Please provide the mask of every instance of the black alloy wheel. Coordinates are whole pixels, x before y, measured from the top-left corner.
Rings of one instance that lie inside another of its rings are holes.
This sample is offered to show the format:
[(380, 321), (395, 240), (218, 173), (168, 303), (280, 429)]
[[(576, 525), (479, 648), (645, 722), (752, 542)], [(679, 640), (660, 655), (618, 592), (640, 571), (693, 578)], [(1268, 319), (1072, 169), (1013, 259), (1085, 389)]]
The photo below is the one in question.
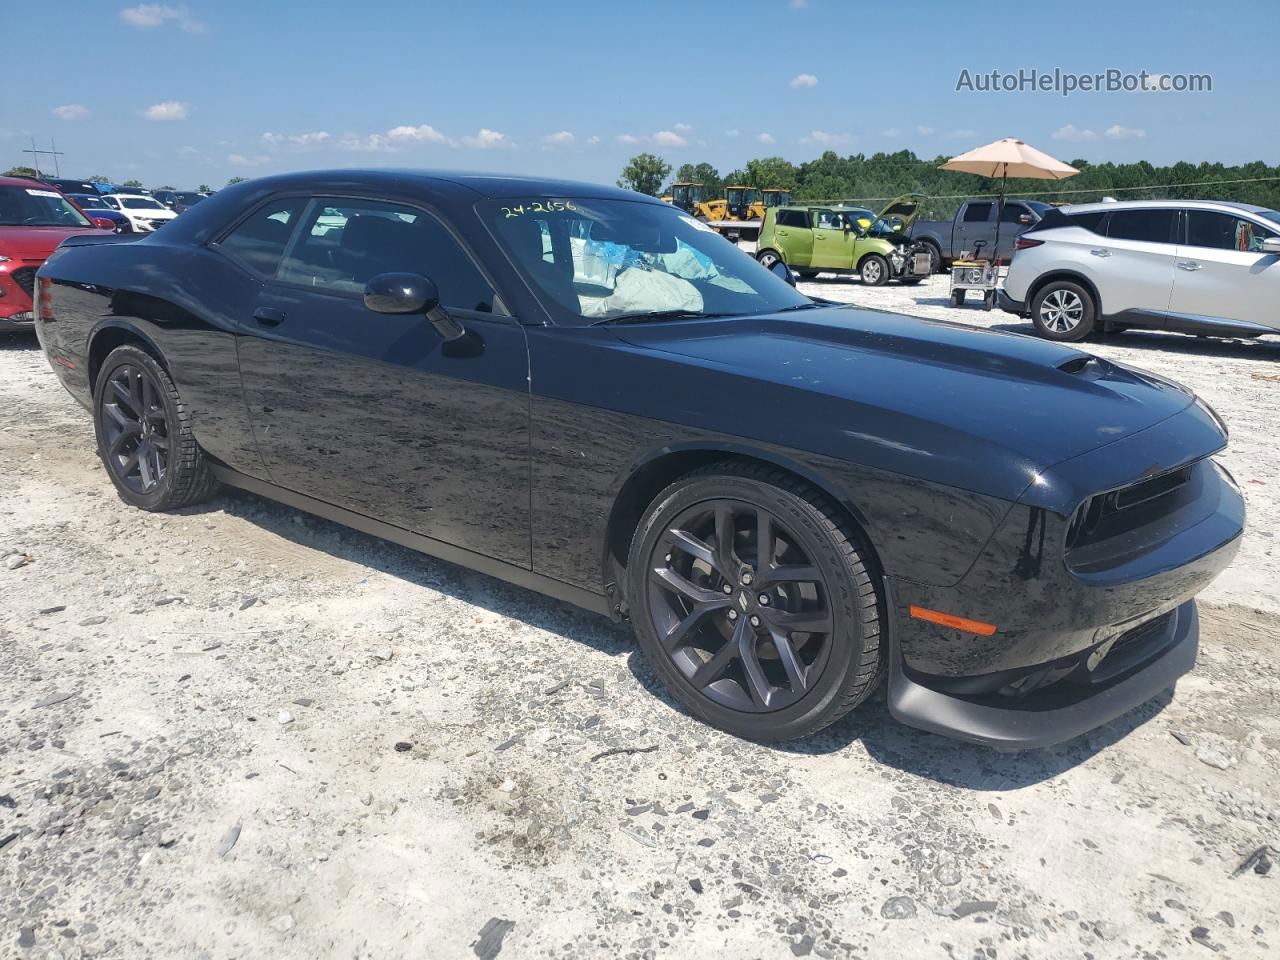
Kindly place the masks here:
[(99, 454), (121, 498), (132, 505), (154, 511), (174, 509), (206, 499), (217, 485), (191, 430), (190, 415), (166, 370), (150, 354), (133, 344), (116, 348), (106, 357), (95, 381), (94, 412)]
[(761, 741), (804, 736), (830, 723), (861, 702), (873, 687), (880, 661), (876, 591), (845, 521), (822, 495), (786, 474), (750, 465), (726, 464), (713, 477), (695, 474), (665, 491), (646, 514), (632, 549), (629, 597), (642, 648), (672, 692), (697, 714), (732, 733)]
[(170, 446), (165, 410), (160, 401), (158, 386), (147, 371), (139, 366), (126, 363), (115, 367), (107, 380), (102, 404), (105, 447), (102, 455), (113, 474), (130, 490), (140, 495), (152, 493), (164, 479), (168, 469)]

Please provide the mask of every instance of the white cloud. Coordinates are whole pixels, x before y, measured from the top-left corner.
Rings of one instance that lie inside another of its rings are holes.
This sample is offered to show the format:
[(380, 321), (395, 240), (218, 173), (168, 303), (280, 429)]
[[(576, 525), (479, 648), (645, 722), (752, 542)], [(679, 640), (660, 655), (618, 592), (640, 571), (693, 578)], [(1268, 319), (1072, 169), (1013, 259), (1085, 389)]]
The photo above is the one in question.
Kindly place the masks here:
[(549, 134), (542, 137), (542, 141), (549, 146), (559, 146), (568, 145), (574, 143), (576, 138), (572, 132), (566, 130), (562, 130), (555, 133)]
[(930, 136), (935, 132), (933, 127), (920, 125), (916, 127), (917, 133), (921, 136)]
[(587, 139), (587, 144), (591, 146), (598, 145), (601, 141), (601, 137), (594, 135)]
[(806, 137), (802, 138), (801, 143), (814, 143), (826, 146), (832, 146), (846, 144), (852, 141), (853, 137), (849, 133), (814, 130)]
[(409, 125), (403, 125), (392, 128), (386, 133), (390, 139), (406, 142), (431, 143), (446, 143), (450, 142), (446, 136), (428, 124), (422, 124), (417, 126)]
[(1074, 143), (1095, 141), (1098, 139), (1098, 134), (1091, 129), (1076, 127), (1072, 124), (1067, 124), (1054, 131), (1051, 135), (1051, 139)]
[(816, 87), (818, 83), (817, 76), (810, 74), (799, 74), (790, 81), (791, 88), (809, 88)]
[(262, 155), (258, 155), (248, 156), (237, 153), (232, 153), (226, 158), (228, 164), (238, 167), (256, 167), (270, 162), (270, 157)]
[(477, 149), (504, 149), (514, 146), (503, 133), (485, 128), (481, 128), (474, 136), (464, 136), (461, 140), (462, 145)]
[(1169, 75), (1160, 73), (1149, 73), (1146, 78), (1143, 88), (1146, 92), (1168, 92), (1169, 88), (1167, 85), (1170, 83), (1165, 79)]
[(171, 22), (187, 33), (202, 33), (207, 29), (205, 24), (193, 18), (185, 5), (173, 6), (162, 4), (140, 4), (136, 6), (123, 8), (118, 15), (126, 23), (137, 28), (148, 29), (159, 27)]
[(777, 142), (775, 139), (769, 132), (762, 132), (758, 134), (756, 138), (759, 143), (766, 145), (771, 145)]
[(672, 129), (683, 133), (688, 132), (693, 130), (693, 125), (686, 123), (675, 123)]
[(638, 144), (642, 142), (643, 138), (630, 134), (620, 134), (615, 137), (615, 139), (618, 143), (630, 145)]
[(331, 135), (326, 131), (317, 131), (290, 135), (270, 132), (263, 133), (261, 138), (264, 142), (273, 146), (278, 146), (287, 144), (302, 147), (314, 146), (328, 141)]
[(740, 131), (736, 128), (725, 131), (725, 136), (731, 138), (735, 138), (740, 135)]
[(1107, 128), (1104, 132), (1104, 136), (1110, 139), (1143, 139), (1147, 136), (1145, 129), (1139, 128), (1131, 128), (1116, 124)]
[(52, 111), (53, 115), (62, 120), (67, 121), (79, 120), (88, 116), (90, 111), (85, 106), (78, 104), (68, 104), (55, 107)]
[(146, 119), (158, 121), (184, 120), (188, 115), (189, 110), (187, 103), (176, 101), (165, 101), (153, 105), (145, 109), (142, 114)]
[(656, 132), (651, 138), (654, 143), (661, 146), (678, 147), (687, 146), (687, 139), (674, 132), (665, 130)]

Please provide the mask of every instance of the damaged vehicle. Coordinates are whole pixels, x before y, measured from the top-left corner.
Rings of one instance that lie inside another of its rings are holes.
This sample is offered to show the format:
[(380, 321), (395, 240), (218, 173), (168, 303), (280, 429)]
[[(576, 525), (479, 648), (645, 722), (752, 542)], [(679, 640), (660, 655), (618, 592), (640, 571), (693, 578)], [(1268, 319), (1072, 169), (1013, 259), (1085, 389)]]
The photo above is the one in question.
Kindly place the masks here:
[(879, 215), (864, 207), (849, 205), (795, 205), (771, 208), (766, 213), (757, 246), (757, 259), (768, 268), (779, 262), (784, 263), (804, 279), (811, 279), (821, 273), (858, 276), (865, 285), (878, 286), (894, 280), (907, 285), (918, 284), (932, 273), (934, 262), (927, 247), (909, 238), (909, 229), (920, 207), (920, 198), (910, 195), (894, 199)]
[[(889, 712), (905, 724), (1004, 749), (1042, 746), (1083, 734), (1165, 691), (1194, 665), (1199, 642), (1195, 598), (1233, 559), (1245, 521), (1240, 489), (1214, 457), (1228, 441), (1222, 420), (1188, 390), (1162, 378), (1043, 340), (816, 301), (797, 292), (783, 263), (768, 271), (680, 208), (606, 186), (522, 177), (351, 169), (259, 177), (219, 192), (154, 234), (68, 237), (37, 274), (36, 330), (54, 373), (94, 419), (97, 452), (120, 498), (143, 511), (182, 510), (233, 486), (634, 625), (639, 647), (674, 699), (693, 715), (741, 737), (771, 742), (809, 735), (841, 718), (886, 683)], [(511, 659), (527, 656), (517, 635), (487, 638)]]

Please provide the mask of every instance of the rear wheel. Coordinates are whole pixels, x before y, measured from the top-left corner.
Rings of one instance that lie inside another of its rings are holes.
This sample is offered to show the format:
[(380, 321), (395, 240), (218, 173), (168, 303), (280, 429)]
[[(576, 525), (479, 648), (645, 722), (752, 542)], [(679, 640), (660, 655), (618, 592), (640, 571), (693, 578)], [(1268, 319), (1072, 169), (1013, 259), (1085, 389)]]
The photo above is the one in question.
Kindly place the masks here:
[(1047, 284), (1037, 292), (1031, 303), (1031, 316), (1037, 331), (1046, 338), (1062, 342), (1077, 342), (1088, 336), (1094, 328), (1097, 307), (1089, 291), (1079, 284), (1071, 281), (1059, 280)]
[(764, 742), (806, 736), (837, 720), (868, 697), (878, 677), (881, 655), (877, 591), (868, 570), (868, 556), (855, 530), (823, 494), (789, 475), (767, 467), (726, 462), (689, 475), (664, 490), (646, 512), (634, 536), (629, 559), (629, 607), (641, 650), (670, 691), (696, 716), (735, 735)]
[(94, 410), (98, 452), (117, 491), (125, 502), (148, 511), (162, 511), (183, 507), (209, 498), (217, 484), (192, 433), (189, 412), (167, 372), (150, 354), (132, 344), (116, 348), (105, 359), (95, 384)]
[(859, 271), (862, 282), (869, 286), (882, 286), (889, 280), (890, 272), (888, 261), (878, 254), (869, 254), (860, 264)]

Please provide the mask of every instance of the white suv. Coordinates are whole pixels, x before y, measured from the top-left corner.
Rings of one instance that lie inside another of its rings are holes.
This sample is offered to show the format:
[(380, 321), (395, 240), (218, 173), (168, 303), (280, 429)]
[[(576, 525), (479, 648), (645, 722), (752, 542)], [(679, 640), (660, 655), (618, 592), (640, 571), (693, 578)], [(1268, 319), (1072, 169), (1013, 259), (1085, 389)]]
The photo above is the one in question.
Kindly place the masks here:
[(999, 301), (1004, 311), (1031, 318), (1041, 336), (1058, 341), (1080, 341), (1092, 332), (1144, 327), (1204, 335), (1247, 337), (1280, 333), (1280, 212), (1253, 205), (1210, 201), (1140, 201), (1074, 205), (1050, 212), (1034, 229), (1020, 236)]
[(135, 231), (142, 232), (151, 232), (178, 216), (176, 213), (152, 197), (138, 194), (128, 194), (117, 193), (103, 195), (101, 199), (104, 203), (128, 217)]

